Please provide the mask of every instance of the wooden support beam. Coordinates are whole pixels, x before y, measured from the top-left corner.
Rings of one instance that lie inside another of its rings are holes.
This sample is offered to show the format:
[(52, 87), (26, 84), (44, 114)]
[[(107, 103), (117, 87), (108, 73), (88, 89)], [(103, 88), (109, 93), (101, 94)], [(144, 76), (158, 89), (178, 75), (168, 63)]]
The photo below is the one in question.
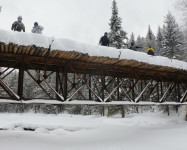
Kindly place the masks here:
[[(74, 75), (73, 82), (69, 80), (71, 79), (68, 79), (68, 81), (71, 85), (72, 86), (70, 90), (67, 92), (69, 93), (74, 89), (78, 90), (76, 88), (76, 86), (83, 80), (79, 80), (79, 81), (75, 83), (75, 73)], [(82, 78), (83, 79), (85, 79), (85, 75), (86, 76), (85, 74)]]
[[(76, 93), (80, 91), (83, 86), (85, 86), (86, 82), (90, 80), (91, 78), (90, 76), (90, 78), (86, 80), (82, 80), (85, 81), (85, 84), (82, 84), (70, 97), (65, 101), (70, 101), (74, 96)], [(85, 98), (83, 95), (82, 96)]]
[[(101, 91), (99, 91), (99, 95), (103, 94), (102, 95), (103, 98), (104, 98), (104, 90), (107, 94), (108, 95), (111, 93), (107, 90), (107, 86), (110, 84), (105, 85), (105, 80), (103, 84), (102, 81), (103, 83), (102, 78), (101, 76), (101, 81), (99, 81), (99, 79), (97, 77), (93, 76), (94, 79), (96, 79), (96, 81), (100, 84), (102, 88), (101, 87)], [(104, 89), (103, 87), (104, 85)], [(103, 100), (104, 100), (104, 99), (103, 99)]]
[(63, 80), (64, 86), (63, 84), (64, 89), (64, 93), (63, 94), (65, 102), (67, 100), (68, 88), (68, 83), (67, 85), (68, 79), (67, 66), (67, 65), (64, 67)]
[[(59, 94), (59, 72), (56, 72), (56, 90)], [(58, 99), (59, 98), (57, 94), (56, 95), (56, 99)]]
[(153, 81), (151, 80), (145, 87), (143, 90), (140, 94), (135, 100), (136, 103), (140, 101), (139, 100), (148, 87), (151, 83)]
[[(149, 93), (147, 93), (147, 96), (146, 94), (145, 99), (147, 99), (147, 97), (151, 95), (154, 90), (158, 85), (158, 81), (150, 90), (149, 88)], [(156, 99), (154, 95), (155, 101), (157, 98)], [(160, 101), (158, 100), (157, 100), (158, 102)]]
[(160, 90), (159, 86), (159, 82), (157, 82), (157, 101), (159, 102), (160, 97), (159, 88)]
[[(84, 100), (86, 100), (86, 99), (82, 93), (80, 92), (76, 86), (77, 85), (79, 84), (74, 85), (68, 78), (68, 81), (71, 85), (73, 88), (67, 92), (70, 93), (71, 90), (74, 89), (76, 90), (81, 97), (83, 97)], [(80, 83), (81, 80), (80, 79), (78, 83)], [(76, 87), (73, 87), (74, 86)]]
[(104, 101), (105, 102), (108, 100), (115, 91), (122, 83), (123, 82), (125, 81), (123, 80), (117, 85), (118, 86), (114, 88), (112, 92), (108, 95), (109, 96), (105, 98)]
[(180, 102), (181, 96), (180, 88), (180, 84), (181, 83), (177, 82), (177, 98), (178, 102)]
[[(60, 90), (62, 95), (64, 93), (63, 90), (63, 82), (62, 84), (63, 80), (62, 82), (63, 78), (63, 74), (62, 73), (60, 74), (59, 72), (59, 78), (60, 88), (59, 92)], [(61, 75), (61, 76), (60, 77), (60, 75)]]
[[(89, 87), (92, 88), (92, 84), (91, 81), (92, 83), (91, 76), (89, 73), (89, 79), (90, 77), (89, 83)], [(90, 88), (89, 91), (89, 100), (92, 100), (92, 96)]]
[[(120, 88), (118, 86), (117, 91), (117, 100), (120, 101)], [(119, 77), (117, 79), (117, 83), (120, 84)], [(124, 109), (123, 108), (123, 110), (124, 110)]]
[(105, 91), (104, 93), (105, 89), (105, 76), (101, 76), (102, 90), (101, 88), (102, 98), (103, 102), (105, 99)]
[[(129, 100), (129, 101), (133, 102), (135, 100), (131, 99), (131, 98), (127, 93), (123, 87), (121, 86), (119, 86), (119, 87)], [(110, 73), (110, 76), (113, 80), (116, 85), (118, 85), (118, 83), (112, 75)], [(124, 79), (122, 83), (125, 82), (127, 80), (124, 81)]]
[(29, 66), (30, 64), (30, 67), (34, 70), (35, 70), (35, 71), (45, 83), (54, 93), (58, 95), (59, 99), (62, 101), (64, 101), (64, 97), (62, 96), (50, 85), (38, 71), (33, 68), (31, 64), (26, 60), (25, 61)]
[(182, 104), (185, 100), (187, 96), (187, 89), (181, 98), (180, 101)]
[(4, 81), (0, 79), (0, 85), (7, 93), (13, 100), (18, 100), (21, 98), (11, 90), (5, 82), (2, 82)]
[(80, 79), (84, 82), (88, 89), (90, 89), (90, 90), (92, 93), (93, 94), (97, 97), (100, 102), (102, 102), (102, 98), (97, 95), (87, 84), (84, 79), (81, 78), (79, 74), (77, 74), (73, 67), (69, 64), (69, 68), (70, 67), (73, 72), (74, 70), (74, 72), (79, 78)]
[(28, 73), (28, 74), (35, 82), (45, 93), (50, 99), (53, 99), (53, 96), (52, 98), (48, 92), (47, 94), (47, 92), (39, 82), (38, 84), (38, 82), (28, 70), (25, 71)]
[(24, 77), (24, 61), (23, 61), (20, 66), (19, 71), (18, 84), (18, 94), (21, 100), (22, 98), (23, 100), (23, 91)]
[(5, 78), (15, 70), (15, 68), (12, 68), (14, 69), (10, 69), (12, 70), (10, 71), (0, 79), (4, 80), (3, 79)]
[[(132, 84), (131, 88), (132, 86), (132, 99), (135, 99), (135, 92), (133, 84), (134, 86), (134, 79), (131, 80), (131, 86)], [(135, 101), (136, 103), (136, 100)]]
[[(135, 81), (137, 82), (134, 82), (132, 86), (128, 88), (130, 89), (126, 92), (129, 93), (130, 93), (130, 92), (134, 87), (135, 89), (136, 84), (137, 86), (138, 80)], [(142, 86), (142, 83), (141, 84)], [(141, 89), (141, 91), (142, 91), (142, 90)]]
[(161, 104), (163, 102), (170, 89), (173, 85), (173, 84), (172, 82), (166, 90), (164, 94), (159, 101)]

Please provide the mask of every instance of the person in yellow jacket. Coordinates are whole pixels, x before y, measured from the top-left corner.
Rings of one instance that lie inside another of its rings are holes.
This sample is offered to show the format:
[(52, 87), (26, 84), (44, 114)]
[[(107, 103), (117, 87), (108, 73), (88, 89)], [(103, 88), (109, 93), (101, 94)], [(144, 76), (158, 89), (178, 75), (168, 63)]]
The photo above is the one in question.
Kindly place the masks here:
[(150, 45), (149, 48), (147, 50), (147, 54), (150, 55), (154, 55), (154, 50), (153, 47), (152, 49)]

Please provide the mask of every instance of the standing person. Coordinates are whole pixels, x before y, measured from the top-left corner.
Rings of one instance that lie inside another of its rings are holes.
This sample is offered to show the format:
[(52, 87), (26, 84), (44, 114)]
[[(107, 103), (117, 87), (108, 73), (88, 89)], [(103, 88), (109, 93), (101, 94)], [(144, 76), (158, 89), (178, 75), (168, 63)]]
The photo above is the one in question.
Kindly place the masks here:
[(15, 21), (12, 25), (11, 31), (12, 30), (20, 32), (23, 30), (24, 33), (25, 31), (25, 27), (23, 23), (22, 22), (22, 16), (19, 16), (18, 19), (18, 21)]
[(147, 50), (147, 54), (150, 55), (154, 55), (154, 50), (150, 45), (149, 48)]
[(131, 42), (131, 45), (129, 49), (136, 51), (137, 51), (138, 47), (139, 49), (140, 47), (134, 45), (134, 42)]
[(31, 29), (32, 33), (42, 34), (42, 32), (44, 28), (42, 26), (38, 25), (38, 22), (36, 22), (35, 21), (34, 26), (32, 30)]
[(107, 35), (108, 35), (106, 31), (104, 34), (105, 35), (101, 37), (99, 44), (103, 46), (108, 46), (109, 48), (109, 39)]

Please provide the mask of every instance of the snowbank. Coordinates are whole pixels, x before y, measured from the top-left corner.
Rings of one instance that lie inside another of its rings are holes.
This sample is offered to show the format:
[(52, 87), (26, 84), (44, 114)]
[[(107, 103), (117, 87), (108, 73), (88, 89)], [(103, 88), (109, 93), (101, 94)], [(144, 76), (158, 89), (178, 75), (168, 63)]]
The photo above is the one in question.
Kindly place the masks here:
[[(95, 116), (85, 116), (61, 114), (57, 115), (31, 114), (33, 113), (23, 114), (0, 114), (0, 128), (5, 130), (0, 131), (0, 144), (2, 150), (8, 150), (12, 149), (21, 150), (39, 150), (43, 149), (48, 150), (127, 150), (176, 150), (186, 150), (187, 144), (186, 140), (187, 136), (187, 124), (181, 116), (182, 115), (173, 113), (170, 117), (159, 112), (155, 113), (147, 113), (131, 115), (127, 115), (126, 118), (111, 118)], [(25, 129), (33, 129), (33, 132), (30, 130)]]
[(150, 56), (145, 53), (140, 52), (136, 52), (128, 49), (114, 49), (116, 48), (97, 46), (88, 44), (78, 43), (78, 42), (67, 39), (56, 39), (52, 37), (49, 37), (37, 34), (29, 33), (23, 33), (10, 31), (0, 30), (0, 42), (3, 42), (7, 44), (9, 43), (13, 43), (15, 44), (28, 46), (29, 45), (35, 45), (41, 47), (48, 48), (52, 41), (53, 40), (55, 41), (54, 42), (52, 46), (52, 50), (71, 51), (79, 52), (82, 53), (87, 54), (90, 56), (107, 57), (112, 58), (116, 58), (120, 60), (133, 60), (153, 65), (170, 67), (185, 70), (187, 70), (187, 64), (186, 62), (178, 61), (180, 60), (169, 59), (165, 57), (157, 56)]

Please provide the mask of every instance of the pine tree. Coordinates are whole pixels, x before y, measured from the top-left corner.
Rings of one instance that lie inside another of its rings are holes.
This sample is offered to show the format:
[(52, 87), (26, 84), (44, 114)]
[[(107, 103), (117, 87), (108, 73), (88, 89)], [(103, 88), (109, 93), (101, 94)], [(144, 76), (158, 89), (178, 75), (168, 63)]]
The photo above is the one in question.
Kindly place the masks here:
[(180, 59), (184, 52), (183, 45), (183, 37), (182, 33), (179, 29), (179, 27), (177, 23), (176, 22), (175, 17), (170, 13), (172, 12), (168, 12), (168, 14), (166, 15), (164, 23), (165, 23), (165, 27), (163, 31), (164, 40), (163, 43), (163, 50), (161, 54), (162, 55), (171, 58), (175, 58)]
[(133, 31), (128, 42), (128, 46), (129, 44), (130, 46), (132, 41), (136, 46), (135, 40), (135, 37)]
[(181, 16), (183, 20), (182, 25), (182, 30), (184, 37), (184, 48), (183, 46), (184, 50), (184, 56), (183, 54), (184, 58), (184, 59), (182, 60), (187, 61), (187, 0), (178, 0), (176, 4), (176, 5), (178, 9), (182, 14), (182, 16)]
[(112, 9), (112, 17), (111, 17), (109, 25), (110, 25), (110, 30), (111, 30), (109, 34), (110, 44), (113, 47), (117, 47), (115, 48), (119, 49), (123, 48), (126, 45), (124, 41), (124, 39), (127, 39), (126, 35), (128, 34), (123, 30), (121, 25), (122, 21), (122, 20), (118, 15), (118, 9), (117, 4), (115, 0), (113, 0)]
[(155, 36), (151, 29), (150, 25), (149, 24), (148, 31), (146, 37), (145, 41), (146, 39), (146, 44), (147, 48), (152, 47), (153, 49), (157, 48), (155, 47), (156, 43), (155, 45), (156, 40)]
[(162, 30), (159, 25), (156, 39), (156, 45), (157, 55), (161, 55), (161, 51), (163, 50), (163, 39), (164, 41), (163, 36)]
[(140, 34), (137, 38), (136, 43), (136, 45), (140, 47), (138, 50), (138, 51), (145, 52), (146, 52), (146, 48), (147, 48), (145, 40), (145, 38), (140, 36)]

